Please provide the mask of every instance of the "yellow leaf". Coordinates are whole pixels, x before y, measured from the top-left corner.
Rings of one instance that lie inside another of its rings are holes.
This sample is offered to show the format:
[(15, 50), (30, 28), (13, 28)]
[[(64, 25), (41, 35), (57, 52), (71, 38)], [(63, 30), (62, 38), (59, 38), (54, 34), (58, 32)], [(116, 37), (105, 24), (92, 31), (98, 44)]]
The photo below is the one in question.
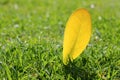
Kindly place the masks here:
[(89, 12), (85, 9), (80, 9), (76, 10), (75, 12), (73, 12), (68, 21), (66, 25), (65, 31), (64, 34), (63, 49), (63, 62), (66, 66), (68, 64), (69, 60), (73, 61), (73, 59), (77, 58), (82, 52), (86, 47), (90, 39), (91, 33), (91, 18)]

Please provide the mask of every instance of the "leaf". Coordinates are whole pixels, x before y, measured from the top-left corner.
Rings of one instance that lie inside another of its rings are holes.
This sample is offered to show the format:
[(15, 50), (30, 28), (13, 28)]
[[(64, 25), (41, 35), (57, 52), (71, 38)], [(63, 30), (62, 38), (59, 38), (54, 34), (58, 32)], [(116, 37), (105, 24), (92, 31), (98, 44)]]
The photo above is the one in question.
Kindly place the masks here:
[(66, 66), (68, 64), (69, 60), (73, 61), (73, 59), (77, 58), (83, 51), (86, 47), (90, 39), (91, 33), (91, 18), (89, 12), (85, 9), (80, 9), (76, 10), (75, 12), (73, 12), (68, 21), (66, 25), (65, 31), (64, 34), (63, 49), (63, 62)]

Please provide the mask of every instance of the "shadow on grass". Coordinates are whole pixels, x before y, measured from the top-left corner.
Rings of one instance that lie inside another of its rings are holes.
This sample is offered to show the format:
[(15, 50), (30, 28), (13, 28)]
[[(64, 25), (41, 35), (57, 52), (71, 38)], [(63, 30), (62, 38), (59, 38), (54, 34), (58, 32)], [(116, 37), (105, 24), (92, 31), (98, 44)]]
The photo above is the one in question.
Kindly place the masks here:
[(70, 76), (70, 80), (71, 78), (77, 80), (79, 79), (84, 80), (93, 80), (94, 79), (96, 74), (94, 73), (91, 74), (90, 70), (85, 69), (85, 68), (83, 69), (81, 68), (85, 66), (79, 66), (79, 67), (75, 65), (77, 63), (72, 63), (71, 61), (68, 65), (64, 65), (63, 68), (63, 69), (65, 73), (65, 79), (69, 79), (69, 74)]

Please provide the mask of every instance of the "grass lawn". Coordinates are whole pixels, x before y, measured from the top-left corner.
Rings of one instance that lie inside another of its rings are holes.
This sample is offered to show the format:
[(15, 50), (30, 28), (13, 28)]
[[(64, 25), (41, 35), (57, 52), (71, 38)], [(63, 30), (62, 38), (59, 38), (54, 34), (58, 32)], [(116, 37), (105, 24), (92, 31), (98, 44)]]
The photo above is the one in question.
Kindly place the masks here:
[[(0, 80), (60, 80), (114, 80), (120, 80), (120, 4), (119, 0), (0, 0)], [(62, 52), (63, 48), (62, 46), (63, 42), (63, 38), (65, 26), (68, 19), (72, 12), (79, 8), (86, 8), (90, 12), (92, 20), (92, 34), (89, 45), (87, 47), (84, 51), (78, 58), (74, 60), (74, 62), (66, 66), (63, 65), (62, 58)]]

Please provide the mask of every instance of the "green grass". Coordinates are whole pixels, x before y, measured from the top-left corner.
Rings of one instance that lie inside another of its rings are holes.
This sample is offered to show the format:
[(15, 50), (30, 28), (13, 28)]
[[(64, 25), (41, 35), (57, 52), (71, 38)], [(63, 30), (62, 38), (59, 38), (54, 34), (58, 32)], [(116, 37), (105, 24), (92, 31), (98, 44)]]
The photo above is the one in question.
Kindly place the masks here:
[[(0, 0), (0, 80), (55, 80), (59, 80), (57, 79), (64, 80), (120, 80), (120, 7), (119, 0)], [(86, 8), (90, 12), (92, 19), (92, 36), (89, 44), (83, 53), (72, 63), (66, 66), (63, 65), (62, 58), (62, 48), (63, 36), (66, 22), (71, 14), (75, 10), (79, 8)], [(89, 6), (93, 4), (96, 7), (92, 8)]]

